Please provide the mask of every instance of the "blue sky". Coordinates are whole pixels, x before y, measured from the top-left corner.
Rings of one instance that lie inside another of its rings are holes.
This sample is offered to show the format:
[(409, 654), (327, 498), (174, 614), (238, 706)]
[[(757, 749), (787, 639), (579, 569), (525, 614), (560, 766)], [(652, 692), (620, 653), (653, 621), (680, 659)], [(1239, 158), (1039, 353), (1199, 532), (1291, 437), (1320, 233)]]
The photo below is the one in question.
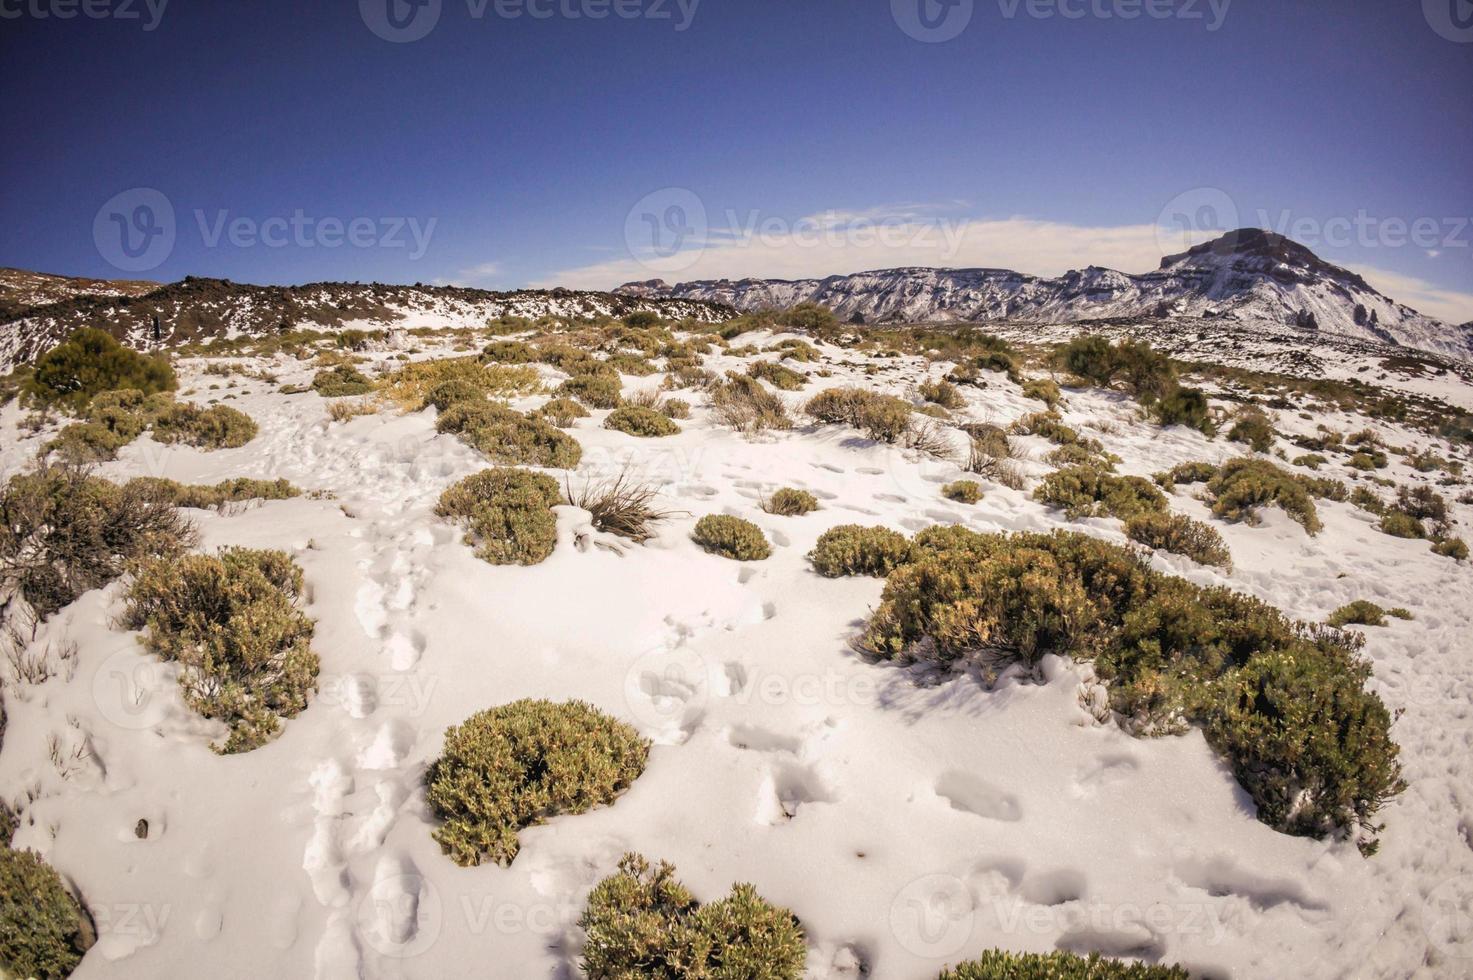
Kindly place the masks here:
[[(1473, 74), (1473, 8), (1458, 0), (972, 0), (690, 0), (422, 0), (304, 1), (88, 0), (97, 16), (59, 17), (82, 0), (0, 0), (0, 120), (11, 144), (0, 158), (0, 264), (80, 275), (173, 279), (192, 274), (283, 284), (326, 279), (602, 286), (633, 278), (721, 275), (820, 275), (900, 264), (995, 265), (1048, 274), (1091, 262), (1137, 272), (1220, 223), (1273, 227), (1366, 274), (1392, 296), (1437, 315), (1473, 320), (1473, 134), (1467, 100)], [(142, 254), (118, 251), (124, 229)], [(387, 26), (391, 1), (405, 32)]]

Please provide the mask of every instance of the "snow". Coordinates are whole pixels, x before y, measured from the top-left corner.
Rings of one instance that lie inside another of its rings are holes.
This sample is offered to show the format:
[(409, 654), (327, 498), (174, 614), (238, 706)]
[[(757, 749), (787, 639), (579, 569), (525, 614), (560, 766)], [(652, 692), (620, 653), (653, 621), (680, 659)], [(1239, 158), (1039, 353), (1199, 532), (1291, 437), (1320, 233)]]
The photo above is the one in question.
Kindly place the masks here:
[[(1041, 951), (1059, 947), (1175, 962), (1214, 977), (1464, 977), (1473, 966), (1466, 914), (1473, 881), (1473, 586), (1466, 565), (1432, 555), (1424, 542), (1388, 538), (1348, 504), (1321, 503), (1325, 531), (1314, 538), (1273, 510), (1258, 527), (1217, 523), (1236, 560), (1231, 575), (1163, 555), (1156, 565), (1204, 584), (1229, 584), (1312, 620), (1357, 597), (1410, 608), (1415, 619), (1368, 631), (1375, 686), (1393, 710), (1410, 790), (1386, 808), (1382, 852), (1367, 860), (1351, 844), (1287, 837), (1254, 820), (1253, 805), (1200, 735), (1137, 740), (1090, 712), (1089, 669), (1050, 657), (1039, 680), (1006, 674), (996, 684), (865, 662), (847, 644), (883, 587), (878, 579), (820, 579), (803, 558), (823, 529), (842, 523), (883, 524), (908, 533), (941, 522), (994, 531), (1075, 526), (1020, 492), (989, 484), (975, 508), (943, 500), (938, 487), (963, 473), (829, 426), (743, 439), (716, 426), (700, 398), (679, 436), (643, 441), (601, 428), (602, 411), (574, 426), (586, 458), (573, 483), (629, 467), (663, 488), (662, 504), (681, 512), (643, 547), (600, 535), (577, 508), (558, 509), (559, 543), (550, 560), (531, 568), (487, 566), (431, 510), (444, 486), (487, 465), (422, 413), (372, 415), (329, 426), (323, 400), (243, 379), (228, 402), (257, 418), (262, 433), (245, 448), (208, 453), (139, 440), (101, 473), (210, 483), (231, 476), (283, 477), (332, 497), (273, 502), (228, 513), (191, 512), (205, 544), (285, 548), (304, 568), (322, 671), (319, 695), (272, 744), (224, 758), (205, 747), (217, 732), (183, 707), (169, 672), (115, 625), (121, 585), (90, 593), (49, 622), (47, 636), (77, 644), (72, 669), (42, 684), (9, 689), (0, 793), (25, 811), (15, 844), (38, 850), (84, 894), (102, 933), (76, 977), (573, 977), (585, 895), (627, 849), (670, 860), (702, 899), (744, 880), (800, 916), (810, 941), (809, 976), (921, 979), (992, 946)], [(522, 851), (510, 867), (457, 868), (436, 846), (420, 780), (446, 729), (478, 710), (524, 697), (583, 698), (635, 725), (656, 742), (646, 771), (614, 805), (521, 832)], [(1148, 474), (1182, 461), (1236, 456), (1242, 447), (1140, 422), (1130, 402), (1102, 391), (1068, 391), (1065, 418), (1123, 457), (1122, 472)], [(706, 513), (734, 513), (759, 523), (775, 547), (770, 560), (740, 564), (703, 553), (687, 536)], [(788, 401), (848, 382), (898, 392), (927, 374), (923, 361), (892, 357), (870, 378), (860, 354), (820, 345), (832, 373)], [(996, 374), (985, 389), (965, 388), (967, 419), (1003, 423), (1040, 407)], [(0, 475), (18, 471), (47, 433), (22, 438), (14, 404), (0, 414)], [(815, 492), (822, 509), (795, 519), (762, 513), (758, 497), (786, 484)], [(284, 359), (268, 366), (284, 385), (307, 381), (311, 366)], [(1172, 507), (1202, 520), (1209, 512), (1181, 487)], [(184, 387), (216, 382), (196, 359), (182, 369)], [(1117, 521), (1089, 520), (1088, 531), (1123, 542)], [(49, 758), (54, 737), (64, 760), (85, 745), (65, 777)], [(1452, 375), (1422, 381), (1446, 397), (1464, 385)], [(717, 356), (706, 365), (718, 371), (743, 362)]]

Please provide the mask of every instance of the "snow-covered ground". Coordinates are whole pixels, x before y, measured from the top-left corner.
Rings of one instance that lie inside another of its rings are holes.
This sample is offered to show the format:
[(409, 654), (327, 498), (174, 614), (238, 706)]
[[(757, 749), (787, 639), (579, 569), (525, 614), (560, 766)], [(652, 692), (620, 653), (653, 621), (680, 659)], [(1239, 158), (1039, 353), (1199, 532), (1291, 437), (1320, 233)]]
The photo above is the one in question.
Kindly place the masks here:
[[(327, 401), (245, 378), (227, 392), (194, 361), (183, 364), (183, 382), (253, 415), (262, 433), (245, 448), (206, 453), (139, 440), (100, 473), (210, 483), (232, 476), (282, 477), (331, 497), (273, 502), (224, 514), (192, 510), (205, 544), (285, 548), (304, 567), (322, 670), (319, 695), (270, 745), (224, 758), (206, 748), (213, 731), (182, 705), (171, 674), (114, 624), (121, 585), (90, 593), (49, 622), (48, 635), (78, 648), (68, 674), (8, 691), (0, 793), (24, 812), (15, 845), (38, 850), (83, 893), (102, 934), (76, 977), (565, 978), (575, 975), (586, 892), (630, 849), (670, 861), (702, 899), (744, 880), (800, 917), (810, 942), (809, 976), (921, 979), (987, 948), (1088, 950), (1176, 963), (1206, 977), (1463, 977), (1473, 973), (1473, 575), (1420, 542), (1387, 537), (1349, 503), (1319, 503), (1326, 530), (1313, 538), (1274, 509), (1259, 527), (1215, 522), (1234, 554), (1231, 575), (1162, 554), (1155, 565), (1203, 584), (1230, 584), (1311, 621), (1356, 598), (1409, 608), (1415, 618), (1366, 630), (1376, 689), (1394, 711), (1409, 790), (1385, 809), (1381, 852), (1281, 835), (1255, 820), (1252, 803), (1200, 735), (1138, 740), (1085, 711), (1082, 669), (1051, 657), (1041, 682), (1006, 677), (991, 690), (966, 674), (942, 679), (861, 659), (847, 642), (881, 594), (879, 579), (820, 579), (803, 558), (823, 529), (842, 523), (883, 524), (905, 532), (956, 522), (985, 532), (1077, 526), (1021, 492), (990, 484), (974, 508), (943, 500), (938, 489), (963, 471), (826, 426), (746, 438), (718, 427), (700, 395), (679, 436), (646, 441), (601, 428), (603, 411), (574, 425), (585, 459), (572, 484), (628, 467), (663, 488), (662, 505), (682, 511), (642, 547), (594, 533), (583, 510), (560, 508), (557, 551), (538, 567), (485, 565), (431, 509), (446, 485), (487, 465), (473, 450), (434, 430), (434, 410), (327, 423)], [(434, 843), (421, 779), (447, 728), (478, 710), (524, 697), (582, 698), (635, 725), (656, 742), (646, 771), (614, 805), (524, 831), (514, 864), (460, 869)], [(1065, 418), (1123, 458), (1122, 473), (1150, 474), (1179, 462), (1240, 456), (1243, 446), (1144, 423), (1122, 395), (1068, 390)], [(831, 374), (786, 397), (793, 406), (825, 387), (856, 383), (897, 393), (946, 366), (823, 347)], [(759, 523), (775, 547), (770, 560), (743, 564), (706, 554), (688, 539), (694, 520), (731, 512)], [(996, 374), (985, 389), (965, 388), (963, 419), (1004, 423), (1041, 407)], [(0, 414), (0, 476), (21, 470), (44, 436), (20, 437), (14, 404)], [(794, 519), (764, 514), (758, 498), (784, 485), (812, 490), (822, 509)], [(1364, 420), (1279, 414), (1286, 432), (1324, 422), (1353, 432)], [(309, 381), (312, 367), (284, 359), (272, 367), (282, 384)], [(1171, 506), (1205, 521), (1210, 513), (1182, 487)], [(1124, 542), (1118, 521), (1088, 520), (1089, 532)], [(1394, 444), (1424, 446), (1427, 438), (1385, 428)], [(1393, 456), (1398, 480), (1421, 479)], [(626, 393), (660, 381), (626, 377)], [(746, 362), (713, 355), (714, 371)], [(1038, 461), (1050, 447), (1024, 438)]]

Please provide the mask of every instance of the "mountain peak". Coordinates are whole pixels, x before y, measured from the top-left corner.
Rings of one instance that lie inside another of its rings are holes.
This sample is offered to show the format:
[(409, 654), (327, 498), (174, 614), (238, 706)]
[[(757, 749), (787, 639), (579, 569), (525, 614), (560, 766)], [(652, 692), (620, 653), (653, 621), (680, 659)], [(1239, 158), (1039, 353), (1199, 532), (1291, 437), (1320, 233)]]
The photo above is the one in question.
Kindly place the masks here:
[(1270, 259), (1289, 265), (1313, 269), (1334, 269), (1305, 246), (1282, 235), (1259, 228), (1241, 228), (1225, 234), (1216, 239), (1195, 246), (1185, 252), (1166, 256), (1162, 259), (1160, 268), (1165, 269), (1184, 260), (1210, 256), (1235, 256)]

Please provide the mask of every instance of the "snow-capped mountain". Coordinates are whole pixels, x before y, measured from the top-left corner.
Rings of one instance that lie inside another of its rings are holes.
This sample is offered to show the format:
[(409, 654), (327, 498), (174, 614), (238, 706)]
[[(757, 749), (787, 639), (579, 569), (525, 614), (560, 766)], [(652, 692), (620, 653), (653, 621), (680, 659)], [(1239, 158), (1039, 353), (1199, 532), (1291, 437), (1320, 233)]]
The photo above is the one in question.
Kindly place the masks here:
[(1162, 260), (1159, 269), (1138, 276), (1094, 266), (1048, 279), (1002, 269), (900, 268), (796, 281), (759, 279), (699, 281), (670, 285), (660, 280), (625, 284), (615, 291), (628, 296), (696, 299), (727, 304), (744, 311), (814, 302), (830, 307), (842, 319), (866, 323), (1004, 320), (1058, 322), (1137, 317), (1214, 317), (1304, 331), (1319, 331), (1467, 357), (1473, 354), (1473, 329), (1448, 325), (1387, 298), (1356, 274), (1322, 261), (1305, 247), (1282, 236), (1257, 229), (1243, 229)]
[[(669, 319), (722, 321), (735, 315), (733, 310), (702, 301), (559, 289), (500, 292), (450, 286), (320, 283), (298, 286), (262, 286), (191, 277), (170, 285), (138, 284), (156, 287), (137, 295), (110, 281), (84, 281), (96, 285), (57, 302), (0, 313), (0, 374), (52, 348), (79, 326), (101, 327), (134, 347), (173, 346), (213, 339), (299, 328), (323, 330), (479, 326), (501, 317), (622, 315), (646, 309)], [(157, 345), (152, 331), (155, 315), (160, 325)]]

